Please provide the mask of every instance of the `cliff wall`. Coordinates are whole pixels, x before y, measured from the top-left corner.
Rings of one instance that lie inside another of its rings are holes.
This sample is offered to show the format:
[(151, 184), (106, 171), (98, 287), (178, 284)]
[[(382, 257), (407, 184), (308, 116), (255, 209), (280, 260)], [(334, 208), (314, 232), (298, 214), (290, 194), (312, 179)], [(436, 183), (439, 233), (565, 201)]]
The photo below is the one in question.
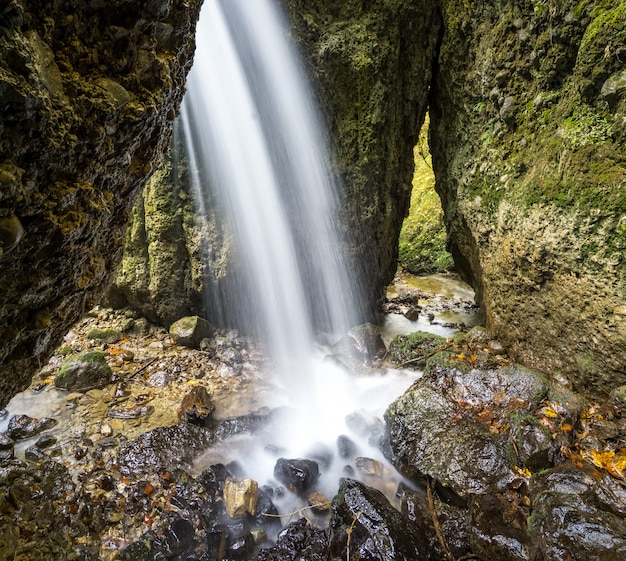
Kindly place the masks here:
[(623, 67), (626, 56), (626, 4), (619, 1), (537, 1), (487, 2), (443, 1), (444, 33), (432, 90), (430, 139), (437, 185), (447, 220), (448, 241), (458, 267), (475, 289), (490, 328), (518, 361), (547, 372), (562, 371), (572, 374), (581, 386), (607, 389), (626, 382), (626, 75)]
[(75, 320), (96, 302), (122, 256), (126, 223), (136, 196), (162, 153), (183, 91), (185, 78), (192, 61), (194, 29), (200, 4), (195, 0), (151, 0), (141, 3), (125, 0), (9, 1), (0, 8), (0, 357), (0, 406), (29, 383), (34, 370), (44, 362)]

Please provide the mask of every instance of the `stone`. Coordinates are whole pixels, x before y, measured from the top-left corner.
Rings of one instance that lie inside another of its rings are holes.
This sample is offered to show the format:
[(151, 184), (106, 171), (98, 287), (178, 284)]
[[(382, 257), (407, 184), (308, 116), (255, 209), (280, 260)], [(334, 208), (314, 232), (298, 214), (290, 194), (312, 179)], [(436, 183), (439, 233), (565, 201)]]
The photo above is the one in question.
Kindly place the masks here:
[(321, 513), (326, 512), (329, 510), (331, 502), (323, 493), (317, 491), (313, 491), (307, 495), (307, 500), (309, 505), (314, 512)]
[(612, 561), (626, 556), (626, 488), (618, 484), (609, 475), (604, 476), (590, 467), (581, 468), (568, 462), (557, 467), (534, 476), (530, 483), (530, 494), (533, 514), (529, 521), (528, 529), (531, 559), (543, 558), (556, 561), (581, 560)]
[(328, 539), (324, 530), (313, 528), (307, 518), (300, 518), (299, 520), (292, 522), (279, 532), (274, 546), (269, 548), (260, 550), (257, 557), (257, 561), (290, 561), (294, 560), (319, 561), (326, 561), (328, 557)]
[(470, 501), (470, 543), (474, 553), (485, 559), (497, 559), (501, 561), (528, 561), (530, 542), (527, 527), (528, 510), (512, 504), (502, 496), (494, 495), (474, 495)]
[(94, 327), (89, 329), (85, 332), (85, 337), (95, 340), (100, 341), (111, 344), (119, 342), (123, 338), (123, 334), (119, 330), (112, 328), (98, 328)]
[(380, 491), (370, 488), (355, 480), (347, 479), (342, 483), (337, 496), (332, 502), (330, 552), (332, 558), (346, 559), (349, 549), (349, 559), (375, 559), (389, 561), (418, 561), (427, 559), (426, 552), (427, 543), (424, 537), (413, 524), (394, 508)]
[[(402, 484), (399, 489), (399, 494), (401, 501), (401, 512), (424, 538), (427, 545), (425, 550), (429, 561), (437, 561), (445, 558), (447, 554), (443, 549), (434, 526), (426, 489), (420, 487), (416, 490), (410, 489)], [(434, 510), (441, 533), (448, 548), (456, 559), (462, 558), (472, 552), (469, 540), (469, 515), (466, 508), (447, 504), (438, 498), (439, 493), (433, 491), (433, 498)]]
[(205, 319), (198, 316), (186, 316), (173, 323), (170, 327), (170, 334), (177, 344), (199, 349), (202, 340), (211, 336), (213, 332), (213, 328)]
[(14, 445), (14, 440), (11, 438), (9, 436), (6, 432), (0, 432), (0, 450), (5, 450), (12, 449)]
[(186, 423), (180, 424), (168, 427), (160, 427), (147, 432), (130, 442), (121, 445), (117, 457), (122, 474), (159, 473), (185, 466), (190, 466), (215, 440), (211, 434), (200, 428)]
[(358, 448), (355, 442), (346, 435), (341, 435), (337, 437), (337, 448), (338, 454), (341, 459), (351, 459), (356, 456), (358, 452)]
[(179, 420), (187, 422), (194, 425), (205, 427), (209, 426), (212, 421), (212, 415), (215, 411), (215, 407), (205, 387), (200, 385), (193, 387), (185, 396), (182, 401), (178, 413)]
[(66, 359), (55, 378), (55, 383), (56, 387), (67, 390), (85, 392), (92, 389), (101, 389), (111, 383), (113, 373), (106, 361), (104, 353), (100, 351), (88, 351)]
[(471, 493), (493, 493), (505, 490), (513, 479), (515, 475), (512, 469), (515, 459), (507, 451), (509, 446), (506, 435), (491, 433), (488, 428), (469, 416), (465, 416), (455, 405), (433, 389), (418, 383), (390, 405), (385, 414), (392, 462), (400, 472), (410, 479), (418, 479), (427, 474), (464, 497)]
[(318, 479), (320, 475), (319, 468), (317, 462), (306, 459), (293, 459), (279, 458), (276, 463), (274, 469), (274, 477), (291, 491), (298, 494), (302, 493), (311, 487)]
[(242, 518), (247, 515), (255, 515), (258, 496), (258, 486), (257, 482), (251, 479), (237, 479), (227, 478), (224, 484), (224, 488), (223, 492), (227, 515), (233, 519)]
[(59, 423), (55, 419), (46, 417), (39, 419), (33, 418), (23, 414), (21, 415), (14, 415), (9, 421), (6, 433), (12, 440), (21, 440), (33, 437), (34, 436), (57, 425)]
[(366, 476), (371, 476), (380, 478), (383, 474), (383, 465), (380, 461), (365, 457), (357, 457), (354, 462), (356, 467), (359, 473)]

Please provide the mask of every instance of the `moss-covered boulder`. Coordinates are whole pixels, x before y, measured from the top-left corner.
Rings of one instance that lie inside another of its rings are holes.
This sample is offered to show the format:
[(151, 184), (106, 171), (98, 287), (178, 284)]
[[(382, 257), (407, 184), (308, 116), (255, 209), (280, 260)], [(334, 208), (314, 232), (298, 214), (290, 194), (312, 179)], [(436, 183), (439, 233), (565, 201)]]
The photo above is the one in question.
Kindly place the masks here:
[(171, 325), (169, 331), (174, 340), (177, 344), (195, 348), (200, 348), (200, 344), (203, 339), (212, 337), (213, 333), (213, 327), (205, 319), (198, 316), (187, 316), (178, 320)]
[(55, 378), (55, 383), (56, 387), (73, 391), (86, 391), (96, 388), (102, 388), (111, 383), (113, 374), (111, 369), (106, 360), (103, 351), (88, 351), (66, 359)]

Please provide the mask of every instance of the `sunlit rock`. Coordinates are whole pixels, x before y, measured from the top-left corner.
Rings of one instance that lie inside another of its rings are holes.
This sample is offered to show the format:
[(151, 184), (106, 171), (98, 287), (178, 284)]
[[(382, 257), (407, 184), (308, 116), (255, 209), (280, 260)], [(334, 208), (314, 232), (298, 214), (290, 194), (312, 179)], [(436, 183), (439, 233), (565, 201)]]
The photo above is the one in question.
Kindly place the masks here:
[(242, 518), (246, 516), (255, 514), (258, 497), (258, 486), (257, 482), (251, 479), (236, 479), (228, 478), (225, 482), (223, 491), (224, 495), (224, 500), (228, 516), (233, 519)]

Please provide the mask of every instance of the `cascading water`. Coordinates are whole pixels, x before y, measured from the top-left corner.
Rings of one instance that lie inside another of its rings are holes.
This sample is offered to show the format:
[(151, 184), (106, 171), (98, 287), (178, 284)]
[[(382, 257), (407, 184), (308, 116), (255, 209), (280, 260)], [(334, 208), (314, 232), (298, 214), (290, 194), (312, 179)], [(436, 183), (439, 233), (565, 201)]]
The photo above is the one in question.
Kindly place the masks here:
[[(357, 322), (358, 280), (351, 277), (341, 252), (342, 242), (335, 226), (341, 203), (338, 186), (331, 173), (326, 144), (300, 62), (286, 39), (281, 15), (270, 0), (207, 0), (198, 27), (196, 56), (181, 114), (186, 149), (199, 199), (206, 199), (207, 188), (226, 219), (237, 244), (237, 254), (245, 265), (245, 294), (238, 294), (235, 302), (224, 303), (225, 314), (245, 319), (245, 328), (264, 339), (287, 396), (292, 413), (273, 434), (273, 445), (286, 455), (305, 455), (319, 442), (334, 442), (345, 429), (345, 415), (366, 405), (381, 410), (402, 392), (393, 376), (362, 379), (358, 383), (339, 368), (319, 359), (316, 338), (320, 331), (335, 339)], [(270, 479), (275, 459), (261, 452), (256, 441), (258, 455), (245, 463), (255, 468), (252, 475), (259, 480)], [(335, 473), (328, 465), (325, 492), (334, 495), (341, 466), (337, 461)], [(368, 455), (381, 457), (380, 452), (368, 449)], [(401, 383), (406, 387), (410, 381), (405, 378)]]

